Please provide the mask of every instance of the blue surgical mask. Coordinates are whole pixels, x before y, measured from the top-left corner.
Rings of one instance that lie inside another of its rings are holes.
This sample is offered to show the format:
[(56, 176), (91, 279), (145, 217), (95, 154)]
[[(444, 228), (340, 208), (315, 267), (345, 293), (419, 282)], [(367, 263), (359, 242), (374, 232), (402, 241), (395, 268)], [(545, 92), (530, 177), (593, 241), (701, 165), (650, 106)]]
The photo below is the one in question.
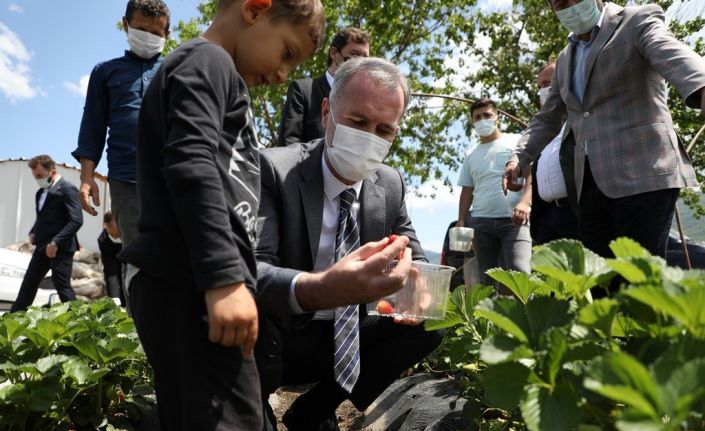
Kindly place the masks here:
[(571, 32), (577, 35), (585, 34), (591, 32), (593, 28), (599, 21), (601, 13), (597, 5), (596, 0), (582, 0), (581, 2), (564, 9), (556, 11), (556, 15), (560, 22), (565, 27)]

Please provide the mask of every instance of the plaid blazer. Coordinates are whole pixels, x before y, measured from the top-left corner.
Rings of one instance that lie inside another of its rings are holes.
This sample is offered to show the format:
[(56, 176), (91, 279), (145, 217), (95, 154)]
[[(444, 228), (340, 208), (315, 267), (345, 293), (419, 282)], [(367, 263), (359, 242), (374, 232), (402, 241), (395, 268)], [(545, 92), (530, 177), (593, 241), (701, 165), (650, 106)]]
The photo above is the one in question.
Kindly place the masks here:
[(530, 123), (511, 160), (518, 161), (523, 173), (560, 130), (565, 117), (575, 140), (574, 170), (578, 199), (581, 194), (586, 146), (590, 162), (590, 167), (597, 185), (607, 197), (616, 198), (662, 189), (690, 187), (697, 185), (691, 162), (676, 136), (667, 103), (666, 80), (676, 88), (689, 106), (700, 108), (699, 90), (705, 88), (705, 60), (673, 36), (665, 26), (663, 10), (657, 5), (622, 7), (605, 2), (605, 15), (600, 29), (586, 55), (585, 90), (582, 105), (570, 90), (573, 50), (570, 42), (559, 55), (548, 101)]

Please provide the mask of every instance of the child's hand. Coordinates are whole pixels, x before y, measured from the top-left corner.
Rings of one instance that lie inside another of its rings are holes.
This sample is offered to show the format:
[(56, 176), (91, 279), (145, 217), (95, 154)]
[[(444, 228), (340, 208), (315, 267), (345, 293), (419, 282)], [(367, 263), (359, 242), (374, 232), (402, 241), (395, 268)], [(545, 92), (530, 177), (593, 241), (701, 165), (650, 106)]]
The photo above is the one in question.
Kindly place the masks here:
[(258, 316), (257, 309), (254, 299), (244, 283), (239, 283), (219, 288), (206, 290), (205, 299), (208, 313), (209, 333), (209, 340), (227, 347), (237, 346), (241, 348), (243, 356), (248, 356), (252, 355), (258, 333)]

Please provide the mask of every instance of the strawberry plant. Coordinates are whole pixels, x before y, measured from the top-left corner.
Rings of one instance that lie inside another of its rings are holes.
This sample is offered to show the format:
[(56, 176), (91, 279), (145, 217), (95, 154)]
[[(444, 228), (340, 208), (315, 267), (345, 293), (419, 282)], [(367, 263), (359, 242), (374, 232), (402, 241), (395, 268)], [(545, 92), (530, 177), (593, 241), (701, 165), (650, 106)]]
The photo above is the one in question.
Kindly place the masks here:
[[(535, 248), (532, 260), (533, 275), (493, 268), (488, 274), (512, 291), (514, 296), (491, 297), (484, 286), (458, 289), (449, 302), (447, 319), (440, 322), (427, 322), (427, 328), (450, 327), (445, 342), (428, 363), (445, 363), (464, 371), (458, 375), (468, 402), (465, 411), (469, 429), (496, 429), (497, 421), (487, 421), (488, 413), (503, 420), (499, 429), (558, 430), (705, 430), (705, 304), (705, 272), (669, 268), (663, 259), (653, 256), (630, 239), (618, 239), (610, 245), (616, 258), (604, 260), (575, 241), (560, 240)], [(606, 288), (617, 283), (621, 284), (620, 290), (607, 298), (593, 300), (589, 290)], [(483, 298), (460, 311), (458, 300), (461, 296)]]
[(94, 303), (71, 302), (56, 305), (50, 308), (30, 308), (27, 312), (11, 313), (0, 316), (0, 430), (66, 430), (129, 429), (152, 408), (153, 402), (145, 396), (153, 393), (150, 369), (131, 320), (126, 313), (108, 298)]

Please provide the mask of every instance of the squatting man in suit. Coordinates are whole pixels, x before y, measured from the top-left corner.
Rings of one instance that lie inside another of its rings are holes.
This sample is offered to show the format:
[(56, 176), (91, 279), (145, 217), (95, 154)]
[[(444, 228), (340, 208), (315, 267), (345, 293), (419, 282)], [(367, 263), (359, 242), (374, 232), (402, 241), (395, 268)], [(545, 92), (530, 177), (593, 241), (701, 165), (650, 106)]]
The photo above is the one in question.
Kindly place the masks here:
[(321, 120), (321, 108), (323, 99), (328, 97), (338, 68), (346, 61), (352, 58), (369, 56), (371, 37), (366, 31), (353, 27), (344, 27), (335, 34), (328, 49), (327, 65), (328, 69), (324, 75), (316, 78), (305, 78), (292, 81), (288, 89), (286, 101), (283, 108), (278, 137), (278, 146), (307, 142), (323, 137), (325, 130)]
[(667, 81), (676, 88), (689, 107), (700, 108), (705, 116), (705, 60), (673, 36), (667, 29), (662, 9), (656, 5), (622, 7), (599, 0), (553, 0), (551, 5), (562, 25), (570, 30), (569, 43), (559, 55), (548, 99), (538, 114), (533, 118), (506, 167), (503, 182), (505, 189), (521, 188), (516, 181), (549, 142), (559, 133), (567, 116), (567, 123), (562, 151), (573, 150), (573, 163), (567, 163), (566, 182), (573, 176), (579, 209), (579, 234), (587, 247), (603, 256), (611, 256), (609, 241), (621, 236), (631, 237), (655, 255), (665, 256), (667, 238), (679, 189), (697, 185), (694, 170), (683, 148), (679, 144), (667, 104)]
[(84, 222), (78, 198), (78, 189), (58, 174), (53, 160), (48, 155), (39, 155), (29, 160), (28, 165), (39, 187), (35, 197), (36, 207), (36, 220), (29, 234), (29, 241), (35, 248), (16, 299), (11, 308), (12, 312), (26, 310), (33, 302), (40, 283), (50, 269), (52, 273), (51, 279), (62, 302), (74, 300), (75, 294), (70, 283), (73, 264), (73, 254), (79, 249), (76, 234)]
[[(399, 171), (383, 164), (410, 98), (407, 82), (396, 66), (386, 60), (375, 58), (354, 58), (338, 69), (330, 96), (321, 104), (326, 138), (302, 144), (263, 150), (261, 154), (261, 198), (258, 223), (260, 231), (256, 254), (258, 262), (258, 286), (257, 299), (261, 320), (256, 352), (269, 431), (275, 429), (276, 421), (266, 398), (281, 385), (317, 383), (297, 399), (282, 418), (289, 431), (338, 430), (335, 409), (346, 399), (350, 399), (357, 409), (364, 410), (405, 370), (434, 350), (443, 338), (441, 332), (426, 332), (418, 320), (366, 316), (364, 304), (399, 290), (407, 277), (414, 277), (411, 260), (426, 260), (406, 211), (404, 183)], [(387, 270), (388, 265), (402, 253), (395, 269)], [(399, 237), (388, 245), (386, 236), (395, 233)]]

